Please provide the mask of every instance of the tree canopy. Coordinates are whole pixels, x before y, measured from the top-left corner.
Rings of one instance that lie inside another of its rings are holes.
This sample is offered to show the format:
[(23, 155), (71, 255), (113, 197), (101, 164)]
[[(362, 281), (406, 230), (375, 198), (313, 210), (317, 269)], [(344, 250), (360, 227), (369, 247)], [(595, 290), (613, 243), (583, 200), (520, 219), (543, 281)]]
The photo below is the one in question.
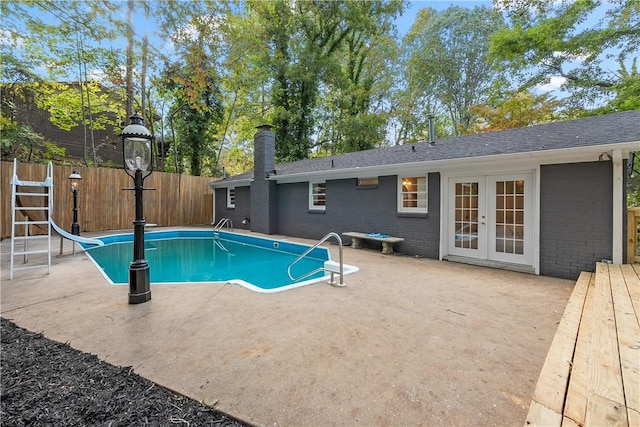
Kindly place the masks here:
[[(492, 57), (502, 62), (505, 70), (515, 73), (522, 88), (528, 88), (557, 79), (562, 83), (562, 88), (568, 95), (567, 102), (574, 106), (605, 106), (622, 92), (623, 99), (609, 106), (613, 109), (635, 109), (640, 107), (637, 87), (639, 78), (635, 64), (635, 59), (640, 47), (640, 4), (635, 0), (620, 0), (609, 2), (593, 0), (566, 0), (550, 2), (546, 0), (500, 0), (500, 4), (509, 19), (510, 25), (493, 34), (491, 42)], [(628, 95), (636, 94), (635, 101), (631, 101)]]
[[(277, 161), (282, 162), (418, 141), (428, 134), (428, 117), (434, 114), (438, 137), (540, 123), (583, 115), (640, 108), (640, 78), (635, 57), (639, 48), (640, 8), (636, 0), (599, 1), (595, 0), (496, 0), (493, 7), (422, 8), (407, 34), (397, 34), (396, 21), (409, 6), (406, 0), (299, 1), (291, 0), (204, 0), (185, 2), (94, 0), (8, 0), (0, 3), (4, 24), (0, 41), (3, 126), (2, 131), (2, 155), (57, 156), (55, 146), (36, 136), (5, 94), (13, 93), (20, 84), (39, 107), (51, 113), (51, 122), (64, 130), (80, 126), (85, 129), (85, 165), (101, 164), (94, 152), (101, 142), (92, 137), (94, 130), (126, 122), (129, 110), (141, 111), (158, 142), (159, 167), (167, 171), (209, 175), (244, 172), (252, 167), (252, 141), (256, 126), (266, 123), (274, 125)], [(562, 81), (562, 92), (549, 93), (543, 86), (552, 81)]]

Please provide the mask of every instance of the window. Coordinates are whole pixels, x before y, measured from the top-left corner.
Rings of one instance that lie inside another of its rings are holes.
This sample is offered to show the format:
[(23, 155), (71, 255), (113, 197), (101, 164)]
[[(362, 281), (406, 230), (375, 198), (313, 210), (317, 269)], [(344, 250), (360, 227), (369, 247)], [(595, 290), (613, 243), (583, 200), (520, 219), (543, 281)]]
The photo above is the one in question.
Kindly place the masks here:
[(326, 204), (326, 182), (309, 182), (309, 210), (325, 210)]
[(227, 208), (235, 208), (235, 188), (227, 188)]
[(398, 212), (406, 212), (427, 213), (427, 177), (404, 177), (398, 176)]

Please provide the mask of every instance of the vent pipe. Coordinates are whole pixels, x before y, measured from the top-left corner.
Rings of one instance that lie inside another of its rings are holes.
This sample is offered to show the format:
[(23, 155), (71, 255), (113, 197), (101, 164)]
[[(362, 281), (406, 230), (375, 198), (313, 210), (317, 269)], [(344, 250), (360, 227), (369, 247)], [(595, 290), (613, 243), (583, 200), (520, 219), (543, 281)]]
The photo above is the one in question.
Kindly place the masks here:
[(429, 122), (429, 144), (435, 144), (435, 135), (434, 120), (435, 116), (433, 114), (429, 114), (427, 117)]

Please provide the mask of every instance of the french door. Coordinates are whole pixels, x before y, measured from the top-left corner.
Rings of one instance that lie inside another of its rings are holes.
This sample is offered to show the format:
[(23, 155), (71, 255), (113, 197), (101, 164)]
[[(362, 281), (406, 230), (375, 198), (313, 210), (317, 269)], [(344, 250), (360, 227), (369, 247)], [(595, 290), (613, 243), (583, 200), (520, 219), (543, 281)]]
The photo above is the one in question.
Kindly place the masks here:
[(456, 177), (449, 180), (449, 203), (448, 240), (449, 254), (484, 259), (528, 265), (533, 265), (534, 260), (533, 177), (531, 173), (489, 176)]

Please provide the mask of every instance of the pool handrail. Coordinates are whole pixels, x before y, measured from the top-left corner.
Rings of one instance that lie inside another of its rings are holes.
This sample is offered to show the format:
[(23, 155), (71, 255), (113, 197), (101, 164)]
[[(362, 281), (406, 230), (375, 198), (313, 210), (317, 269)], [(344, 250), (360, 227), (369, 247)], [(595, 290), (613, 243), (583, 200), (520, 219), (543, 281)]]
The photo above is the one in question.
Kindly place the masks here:
[[(288, 265), (287, 272), (290, 279), (295, 282), (301, 280), (321, 271), (330, 272), (331, 274), (331, 284), (340, 287), (346, 286), (343, 279), (344, 274), (343, 259), (343, 246), (341, 237), (336, 232), (329, 232), (313, 246), (308, 249)], [(333, 237), (337, 240), (339, 249), (339, 270), (340, 280), (338, 284), (334, 283), (333, 276), (335, 271), (325, 267), (321, 267), (295, 278), (291, 275), (291, 268), (298, 262), (331, 237)]]
[(226, 217), (223, 218), (222, 217), (214, 227), (214, 232), (219, 232), (226, 224), (228, 232), (229, 231), (233, 231), (233, 223), (231, 219)]

